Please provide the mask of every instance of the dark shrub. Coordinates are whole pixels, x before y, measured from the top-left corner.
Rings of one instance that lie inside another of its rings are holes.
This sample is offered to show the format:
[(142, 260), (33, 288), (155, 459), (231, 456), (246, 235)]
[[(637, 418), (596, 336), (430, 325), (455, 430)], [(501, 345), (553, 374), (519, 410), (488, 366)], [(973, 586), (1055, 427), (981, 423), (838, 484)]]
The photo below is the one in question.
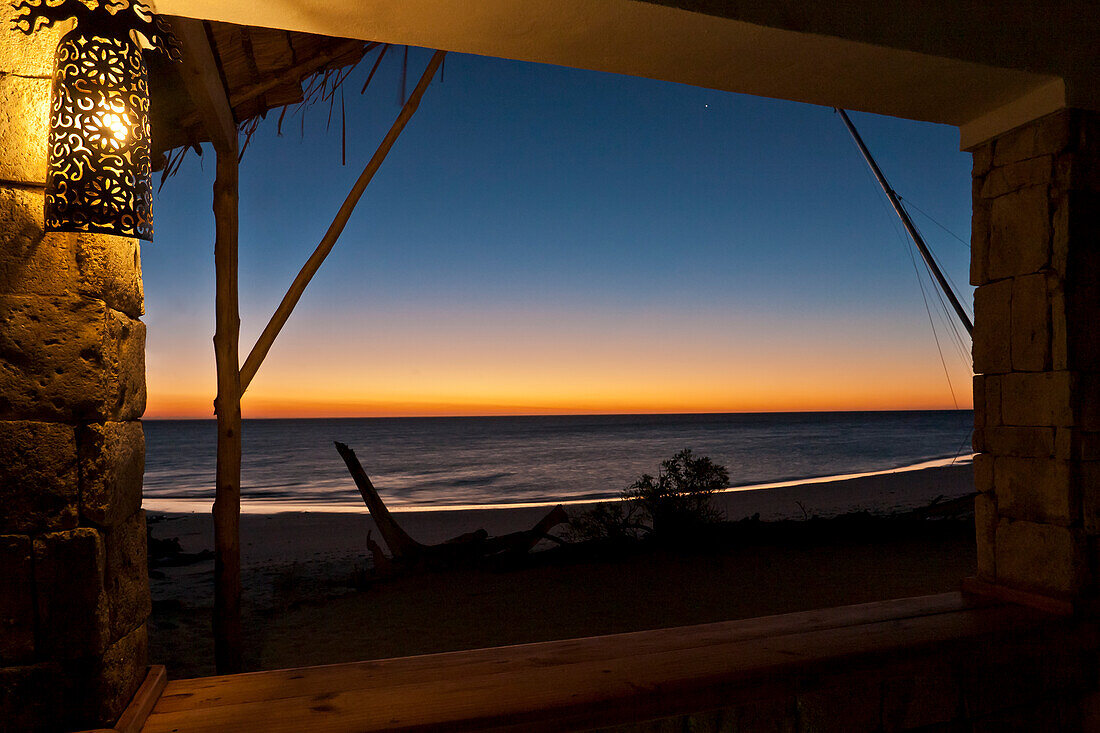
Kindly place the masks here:
[(636, 509), (633, 504), (626, 501), (599, 503), (588, 511), (572, 517), (569, 522), (568, 538), (572, 541), (611, 540), (636, 539), (644, 527), (635, 520)]
[(622, 501), (598, 504), (592, 509), (570, 519), (569, 539), (576, 541), (635, 538), (646, 532), (661, 536), (681, 534), (722, 519), (721, 513), (710, 505), (710, 494), (727, 486), (729, 478), (727, 469), (705, 457), (694, 458), (691, 449), (685, 449), (662, 463), (658, 477), (644, 474), (622, 493)]
[(721, 513), (710, 505), (711, 494), (728, 486), (729, 478), (727, 469), (705, 457), (694, 458), (691, 449), (685, 449), (662, 463), (658, 477), (644, 473), (624, 494), (624, 499), (637, 505), (649, 519), (655, 535), (678, 534), (721, 519)]

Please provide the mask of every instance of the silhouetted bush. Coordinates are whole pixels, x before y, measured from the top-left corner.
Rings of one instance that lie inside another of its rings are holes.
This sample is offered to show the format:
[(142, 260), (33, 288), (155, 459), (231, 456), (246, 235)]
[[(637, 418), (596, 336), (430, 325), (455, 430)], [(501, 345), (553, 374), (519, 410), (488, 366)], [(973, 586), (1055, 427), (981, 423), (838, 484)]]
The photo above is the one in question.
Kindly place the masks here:
[(695, 458), (690, 449), (684, 449), (662, 463), (658, 476), (644, 474), (622, 493), (622, 502), (602, 504), (570, 520), (570, 536), (575, 540), (614, 539), (635, 538), (646, 532), (661, 536), (678, 535), (723, 519), (723, 515), (711, 505), (711, 494), (729, 485), (728, 469), (706, 457)]
[(636, 539), (647, 528), (635, 519), (637, 508), (633, 503), (625, 501), (601, 503), (591, 509), (570, 518), (567, 537), (570, 541), (579, 542), (597, 540), (613, 540)]
[(729, 474), (725, 467), (715, 463), (708, 457), (695, 458), (690, 449), (684, 449), (662, 463), (658, 475), (643, 474), (624, 494), (624, 499), (637, 504), (650, 521), (653, 533), (658, 535), (677, 534), (723, 519), (721, 513), (711, 505), (711, 494), (729, 485)]

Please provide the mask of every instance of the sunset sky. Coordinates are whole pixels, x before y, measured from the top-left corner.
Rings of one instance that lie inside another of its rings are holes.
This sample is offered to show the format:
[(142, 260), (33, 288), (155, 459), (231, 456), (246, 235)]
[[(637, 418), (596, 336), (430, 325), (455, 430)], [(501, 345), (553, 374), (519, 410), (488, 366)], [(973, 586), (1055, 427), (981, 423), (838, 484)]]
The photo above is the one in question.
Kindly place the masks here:
[[(833, 110), (627, 77), (454, 54), (360, 203), (339, 243), (308, 290), (244, 398), (244, 417), (911, 409), (970, 407), (970, 369), (933, 312), (954, 391), (952, 396), (901, 229)], [(277, 138), (274, 113), (255, 136), (241, 164), (240, 209), (242, 360), (399, 110), (400, 53), (391, 53), (365, 95), (358, 94), (369, 65), (354, 72), (346, 87), (347, 164), (340, 167), (340, 102), (326, 133), (327, 106), (308, 110), (303, 140), (298, 120), (289, 116)], [(156, 200), (156, 241), (143, 247), (148, 333), (148, 417), (210, 417), (215, 385), (213, 353), (212, 152), (200, 159), (193, 154)], [(856, 113), (852, 117), (897, 192), (965, 240), (969, 240), (970, 156), (958, 151), (957, 129)], [(968, 248), (915, 211), (914, 218), (969, 304)], [(427, 51), (410, 52), (409, 90), (427, 61)]]

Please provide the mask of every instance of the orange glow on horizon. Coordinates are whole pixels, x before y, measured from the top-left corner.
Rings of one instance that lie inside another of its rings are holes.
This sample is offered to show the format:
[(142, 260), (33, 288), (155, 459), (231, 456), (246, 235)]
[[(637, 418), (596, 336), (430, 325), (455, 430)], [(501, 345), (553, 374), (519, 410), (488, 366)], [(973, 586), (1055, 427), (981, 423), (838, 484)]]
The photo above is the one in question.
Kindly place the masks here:
[[(452, 314), (436, 311), (426, 314), (340, 314), (339, 318), (311, 316), (292, 322), (262, 366), (241, 403), (244, 418), (451, 416), (470, 415), (704, 413), (946, 409), (972, 408), (970, 367), (956, 360), (950, 366), (953, 399), (934, 345), (889, 327), (887, 315), (833, 323), (828, 317), (770, 318), (757, 314), (672, 316), (656, 313), (500, 313)], [(210, 418), (216, 386), (210, 352), (168, 341), (149, 350), (147, 418)]]
[[(663, 396), (657, 392), (629, 397), (610, 390), (606, 397), (548, 394), (541, 398), (516, 399), (505, 396), (494, 400), (491, 395), (466, 397), (443, 395), (434, 398), (372, 399), (360, 395), (340, 401), (329, 395), (289, 397), (266, 391), (247, 394), (241, 402), (244, 418), (400, 417), (587, 414), (643, 414), (915, 410), (955, 409), (950, 397), (945, 400), (941, 384), (919, 386), (932, 388), (873, 393), (838, 390), (815, 393), (790, 390), (786, 394), (766, 391), (738, 396), (729, 392), (709, 398), (701, 395)], [(213, 417), (212, 400), (209, 394), (150, 394), (146, 419), (200, 419)], [(961, 409), (972, 409), (968, 388), (957, 406)]]

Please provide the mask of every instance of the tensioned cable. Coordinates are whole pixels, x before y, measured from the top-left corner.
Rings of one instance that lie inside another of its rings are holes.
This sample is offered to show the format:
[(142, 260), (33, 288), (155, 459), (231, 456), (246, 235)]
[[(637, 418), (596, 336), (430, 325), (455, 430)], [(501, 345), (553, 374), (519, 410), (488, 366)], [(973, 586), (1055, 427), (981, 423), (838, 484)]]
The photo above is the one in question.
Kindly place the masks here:
[(895, 194), (899, 200), (912, 207), (916, 210), (961, 243), (966, 246), (968, 250), (971, 249), (971, 244), (959, 236), (950, 229), (938, 221), (911, 201), (903, 197), (895, 191)]
[[(935, 293), (940, 306), (944, 323), (948, 330), (957, 353), (963, 363), (973, 372), (972, 357), (969, 352), (966, 342), (959, 330), (956, 320), (948, 310), (943, 294), (938, 286), (933, 283), (932, 289)], [(958, 293), (960, 289), (947, 272), (931, 247), (926, 240), (926, 246), (929, 255), (944, 274), (950, 285)], [(925, 262), (925, 268), (931, 280), (930, 266)], [(917, 225), (912, 223), (920, 236), (924, 236)], [(964, 311), (968, 311), (973, 319), (973, 314), (964, 305)], [(900, 202), (902, 197), (898, 196)]]
[[(964, 364), (970, 364), (966, 346), (962, 336), (958, 328), (957, 320), (949, 310), (943, 294), (938, 287), (932, 287), (935, 293), (940, 306), (940, 312), (957, 351), (961, 357)], [(929, 248), (929, 254), (934, 257), (934, 255)]]
[(940, 308), (939, 312), (950, 336), (957, 353), (963, 363), (970, 366), (970, 358), (963, 338), (958, 328), (957, 319), (949, 310), (943, 294), (935, 286), (933, 289), (936, 295)]
[(959, 410), (957, 400), (943, 353), (928, 303), (922, 279), (920, 275), (920, 271), (917, 266), (911, 243), (907, 243), (911, 261), (918, 281), (929, 322), (932, 329), (934, 338), (950, 391), (955, 408)]
[[(919, 268), (917, 267), (913, 250), (913, 245), (909, 237), (903, 234), (898, 227), (895, 214), (889, 206), (884, 193), (875, 197), (883, 207), (889, 221), (896, 234), (908, 253), (917, 279), (922, 298), (941, 362), (952, 398), (953, 403), (958, 410), (958, 403), (940, 343), (938, 335), (927, 299)], [(877, 181), (868, 170), (864, 169), (866, 175), (870, 177), (872, 184), (876, 190), (881, 191)], [(929, 270), (926, 264), (925, 271)]]
[[(931, 246), (927, 245), (927, 239), (926, 244), (929, 254), (940, 269), (951, 286), (956, 293), (964, 292), (946, 271), (939, 257), (937, 257)], [(973, 318), (972, 309), (967, 307), (967, 303), (961, 303), (965, 312), (966, 312)], [(923, 231), (922, 233), (915, 223), (914, 226), (923, 237)]]

